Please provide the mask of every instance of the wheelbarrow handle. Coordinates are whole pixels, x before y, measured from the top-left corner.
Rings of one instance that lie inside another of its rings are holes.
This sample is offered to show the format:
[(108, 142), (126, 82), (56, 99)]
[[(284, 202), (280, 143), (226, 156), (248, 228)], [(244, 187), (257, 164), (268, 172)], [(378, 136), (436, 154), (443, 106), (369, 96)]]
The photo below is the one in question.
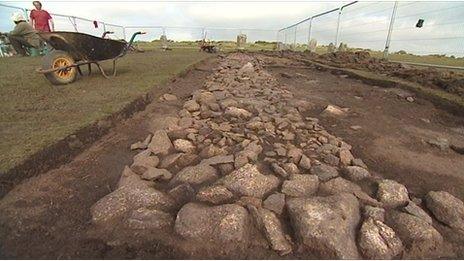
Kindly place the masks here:
[(136, 32), (132, 35), (130, 40), (128, 44), (126, 49), (129, 49), (132, 45), (134, 40), (137, 35), (146, 34), (146, 32), (144, 32), (138, 31), (140, 32)]

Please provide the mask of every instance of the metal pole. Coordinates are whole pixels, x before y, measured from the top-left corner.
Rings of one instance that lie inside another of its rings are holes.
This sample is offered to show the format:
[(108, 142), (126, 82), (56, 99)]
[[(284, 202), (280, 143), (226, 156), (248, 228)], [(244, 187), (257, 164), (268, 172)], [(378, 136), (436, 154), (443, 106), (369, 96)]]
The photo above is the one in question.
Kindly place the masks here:
[(297, 30), (297, 26), (295, 26), (294, 38), (293, 43), (293, 48), (296, 49), (296, 42)]
[(338, 13), (338, 17), (337, 26), (335, 40), (335, 47), (339, 46), (338, 45), (339, 31), (340, 25), (340, 21), (342, 12), (342, 8), (340, 8)]
[(106, 32), (106, 24), (103, 22), (102, 21), (103, 27), (103, 33)]
[(387, 58), (388, 56), (390, 44), (392, 32), (396, 14), (398, 3), (398, 1), (395, 1), (391, 17), (390, 21), (389, 28), (386, 41), (385, 47), (383, 55), (384, 58)]
[(69, 17), (71, 18), (71, 22), (76, 32), (78, 32), (78, 30), (76, 22), (76, 17), (72, 16), (74, 17)]
[(309, 48), (309, 44), (311, 40), (311, 36), (312, 22), (313, 19), (311, 18), (309, 23), (308, 38), (308, 50)]
[(125, 41), (126, 39), (126, 29), (123, 25), (122, 29), (123, 31), (123, 37)]

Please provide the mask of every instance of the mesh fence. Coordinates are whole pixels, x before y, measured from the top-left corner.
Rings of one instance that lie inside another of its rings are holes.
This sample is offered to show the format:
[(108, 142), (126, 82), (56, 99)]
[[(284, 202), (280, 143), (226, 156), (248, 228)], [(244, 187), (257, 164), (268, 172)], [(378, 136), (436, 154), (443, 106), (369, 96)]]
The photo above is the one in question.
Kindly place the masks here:
[[(148, 33), (136, 39), (143, 41), (150, 41), (159, 40), (163, 34), (171, 41), (199, 41), (205, 38), (214, 41), (236, 41), (238, 34), (246, 34), (248, 43), (258, 43), (262, 41), (282, 43), (284, 48), (291, 48), (295, 50), (308, 50), (310, 40), (316, 40), (319, 47), (315, 51), (322, 52), (329, 51), (326, 47), (330, 44), (338, 45), (343, 42), (350, 48), (368, 50), (379, 56), (387, 54), (396, 60), (399, 54), (407, 54), (421, 56), (452, 57), (464, 57), (464, 2), (353, 2), (338, 8), (317, 14), (307, 18), (296, 24), (277, 31), (273, 30), (229, 28), (173, 27), (151, 26), (124, 26), (95, 21), (83, 18), (56, 14), (52, 14), (56, 31), (77, 31), (101, 37), (105, 31), (114, 32), (106, 37), (113, 39), (129, 39), (134, 32), (143, 31)], [(7, 22), (12, 12), (19, 11), (28, 16), (28, 10), (13, 6), (0, 4), (0, 19)], [(0, 23), (0, 31), (5, 32), (11, 30), (12, 25), (8, 26), (8, 23)], [(452, 63), (463, 67), (462, 60)]]

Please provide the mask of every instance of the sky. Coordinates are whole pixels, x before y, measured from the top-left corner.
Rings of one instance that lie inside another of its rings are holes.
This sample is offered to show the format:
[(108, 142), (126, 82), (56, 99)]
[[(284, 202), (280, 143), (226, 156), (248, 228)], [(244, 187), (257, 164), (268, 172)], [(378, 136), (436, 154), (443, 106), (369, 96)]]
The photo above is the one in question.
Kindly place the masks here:
[[(143, 40), (159, 39), (164, 30), (170, 40), (200, 40), (204, 32), (202, 28), (206, 28), (207, 38), (215, 40), (232, 40), (240, 33), (245, 33), (251, 42), (257, 40), (276, 41), (276, 40), (302, 44), (308, 42), (309, 22), (304, 23), (295, 28), (291, 28), (277, 34), (277, 30), (319, 13), (342, 6), (349, 1), (329, 1), (323, 2), (309, 1), (223, 1), (219, 2), (207, 1), (103, 1), (61, 1), (42, 1), (45, 9), (52, 13), (70, 15), (115, 24), (136, 27), (126, 29), (127, 34), (140, 30), (148, 32)], [(439, 53), (464, 57), (464, 2), (399, 2), (390, 47), (392, 51), (404, 50), (418, 54)], [(360, 1), (342, 11), (338, 42), (344, 42), (351, 46), (382, 50), (384, 46), (394, 2), (364, 2)], [(311, 38), (315, 38), (321, 45), (335, 42), (338, 16), (338, 11), (313, 20)], [(98, 28), (94, 28), (91, 22), (77, 20), (78, 31), (101, 36), (104, 27), (101, 23)], [(0, 6), (0, 31), (10, 31), (12, 26), (8, 16), (15, 10)], [(54, 16), (57, 30), (71, 31), (75, 29), (68, 18)], [(31, 1), (2, 1), (1, 3), (26, 8), (32, 8)], [(106, 29), (114, 31), (116, 37), (122, 37), (123, 33), (122, 28), (106, 25)], [(414, 27), (418, 19), (425, 19), (424, 26), (420, 28)], [(165, 26), (165, 30), (158, 28), (151, 28)]]

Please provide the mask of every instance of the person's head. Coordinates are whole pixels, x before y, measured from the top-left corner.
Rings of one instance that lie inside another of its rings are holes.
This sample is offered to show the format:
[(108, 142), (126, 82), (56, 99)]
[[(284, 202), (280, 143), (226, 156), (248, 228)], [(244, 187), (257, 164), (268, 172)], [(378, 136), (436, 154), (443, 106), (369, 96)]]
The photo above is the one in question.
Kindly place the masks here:
[(34, 7), (38, 10), (41, 10), (42, 9), (42, 5), (40, 1), (33, 1), (33, 3)]
[(20, 22), (25, 21), (25, 19), (22, 13), (23, 12), (16, 12), (12, 14), (11, 18), (14, 23), (17, 24)]

